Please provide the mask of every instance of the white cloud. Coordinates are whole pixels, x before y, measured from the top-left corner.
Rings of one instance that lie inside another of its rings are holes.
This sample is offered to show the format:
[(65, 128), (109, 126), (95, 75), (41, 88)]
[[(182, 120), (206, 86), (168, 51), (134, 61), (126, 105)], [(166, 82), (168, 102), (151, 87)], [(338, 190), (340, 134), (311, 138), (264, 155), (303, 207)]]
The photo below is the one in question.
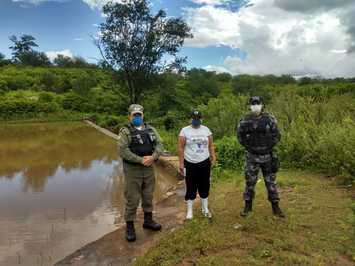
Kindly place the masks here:
[(114, 2), (120, 3), (123, 1), (121, 0), (81, 0), (88, 5), (93, 9), (97, 8), (101, 8), (107, 3), (111, 1)]
[(228, 0), (193, 0), (191, 1), (197, 4), (213, 5), (220, 5), (224, 3), (228, 2)]
[(355, 53), (344, 53), (343, 51), (348, 49), (351, 36), (347, 25), (343, 23), (342, 9), (322, 9), (311, 14), (286, 10), (274, 5), (274, 1), (266, 0), (252, 0), (250, 5), (237, 11), (232, 11), (222, 7), (207, 5), (196, 8), (185, 8), (184, 15), (194, 34), (194, 39), (188, 40), (185, 45), (195, 47), (204, 47), (226, 45), (233, 48), (238, 48), (247, 53), (246, 59), (242, 60), (238, 57), (226, 57), (223, 67), (235, 74), (243, 73), (256, 74), (292, 74), (297, 75), (312, 74), (330, 77), (337, 76), (355, 76)]
[[(119, 2), (117, 3), (123, 2), (120, 0), (80, 0), (82, 1), (88, 5), (93, 9), (98, 8), (102, 8), (106, 3), (110, 1), (115, 2)], [(39, 4), (43, 2), (65, 2), (69, 0), (13, 0), (11, 1), (16, 2), (28, 4)]]
[(225, 9), (211, 6), (205, 6), (198, 8), (187, 8), (184, 10), (185, 14), (186, 22), (192, 27), (194, 38), (186, 40), (186, 45), (196, 47), (201, 47), (201, 48), (214, 45), (218, 46), (221, 45), (225, 45), (233, 47), (236, 47), (239, 37), (237, 21), (238, 23), (238, 14)]
[(74, 38), (75, 41), (83, 41), (84, 39), (79, 37), (78, 38)]
[(62, 51), (49, 51), (45, 53), (50, 60), (52, 61), (60, 54), (68, 57), (73, 58), (73, 54), (72, 53), (69, 49), (66, 49)]
[(203, 68), (207, 71), (219, 73), (230, 73), (230, 71), (226, 68), (222, 66), (210, 65), (207, 66)]
[(340, 54), (344, 54), (347, 53), (347, 50), (343, 49), (344, 50), (338, 50), (334, 49), (329, 51), (332, 53)]
[(64, 2), (68, 0), (12, 0), (13, 2), (17, 2), (27, 4), (35, 4), (35, 5), (39, 4), (43, 2)]
[(301, 12), (312, 12), (318, 10), (325, 10), (334, 9), (345, 6), (352, 3), (354, 1), (352, 0), (296, 0), (298, 1), (292, 0), (274, 0), (275, 5), (280, 8), (288, 11)]

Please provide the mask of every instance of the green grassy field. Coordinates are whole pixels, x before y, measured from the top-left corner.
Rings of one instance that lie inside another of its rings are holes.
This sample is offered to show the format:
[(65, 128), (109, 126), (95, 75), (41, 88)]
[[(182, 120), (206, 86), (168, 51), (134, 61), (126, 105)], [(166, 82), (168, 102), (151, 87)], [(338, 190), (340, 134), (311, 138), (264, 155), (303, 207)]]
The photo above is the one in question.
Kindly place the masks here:
[[(211, 221), (201, 216), (199, 209), (199, 204), (195, 204), (195, 218), (176, 231), (168, 234), (165, 238), (143, 256), (136, 261), (136, 265), (343, 265), (355, 265), (354, 211), (351, 207), (354, 203), (354, 192), (338, 186), (332, 179), (309, 173), (293, 171), (281, 171), (278, 180), (281, 197), (281, 205), (287, 215), (286, 219), (275, 218), (272, 214), (263, 182), (258, 182), (253, 214), (245, 219), (240, 217), (239, 213), (243, 206), (242, 194), (244, 186), (242, 175), (215, 181), (212, 186), (210, 200), (210, 208), (214, 215)], [(224, 175), (231, 176), (231, 172)]]

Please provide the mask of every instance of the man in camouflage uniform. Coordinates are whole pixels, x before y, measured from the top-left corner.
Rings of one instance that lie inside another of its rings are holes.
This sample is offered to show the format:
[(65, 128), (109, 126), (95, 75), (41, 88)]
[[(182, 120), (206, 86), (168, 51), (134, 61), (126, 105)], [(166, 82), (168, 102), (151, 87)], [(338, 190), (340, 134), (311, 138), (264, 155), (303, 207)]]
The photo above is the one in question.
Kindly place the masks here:
[(273, 154), (273, 148), (280, 140), (281, 136), (277, 126), (277, 121), (273, 116), (263, 111), (263, 104), (261, 98), (257, 96), (253, 96), (249, 101), (251, 112), (242, 119), (240, 120), (237, 131), (237, 137), (242, 146), (244, 146), (246, 150), (246, 162), (245, 173), (246, 183), (244, 195), (245, 205), (244, 210), (240, 213), (245, 218), (252, 210), (252, 202), (255, 196), (255, 186), (258, 180), (258, 173), (260, 168), (261, 168), (264, 178), (265, 185), (268, 193), (268, 198), (272, 205), (273, 214), (279, 217), (285, 217), (279, 206), (279, 197), (276, 185), (276, 173), (278, 169), (278, 160), (275, 154)]
[(120, 130), (118, 143), (119, 153), (123, 161), (123, 167), (125, 178), (125, 186), (124, 193), (126, 202), (125, 209), (126, 233), (126, 239), (130, 242), (136, 240), (134, 224), (137, 208), (142, 197), (142, 206), (144, 213), (144, 219), (143, 228), (149, 229), (155, 231), (161, 230), (161, 225), (155, 222), (152, 217), (153, 205), (152, 201), (155, 184), (155, 177), (153, 168), (153, 164), (159, 157), (163, 150), (162, 141), (157, 131), (151, 126), (143, 122), (144, 115), (143, 112), (143, 107), (137, 104), (133, 104), (128, 108), (130, 122)]

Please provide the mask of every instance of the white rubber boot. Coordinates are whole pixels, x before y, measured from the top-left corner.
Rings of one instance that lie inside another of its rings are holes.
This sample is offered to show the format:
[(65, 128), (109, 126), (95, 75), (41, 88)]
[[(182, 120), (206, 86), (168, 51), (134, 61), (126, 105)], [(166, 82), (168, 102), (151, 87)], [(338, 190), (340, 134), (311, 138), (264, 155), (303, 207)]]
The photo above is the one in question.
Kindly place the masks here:
[(203, 199), (202, 197), (201, 200), (201, 205), (202, 213), (205, 217), (210, 218), (212, 217), (212, 215), (208, 208), (208, 198)]
[(188, 200), (187, 203), (187, 211), (186, 218), (187, 220), (191, 220), (193, 217), (193, 202), (195, 201), (191, 200)]

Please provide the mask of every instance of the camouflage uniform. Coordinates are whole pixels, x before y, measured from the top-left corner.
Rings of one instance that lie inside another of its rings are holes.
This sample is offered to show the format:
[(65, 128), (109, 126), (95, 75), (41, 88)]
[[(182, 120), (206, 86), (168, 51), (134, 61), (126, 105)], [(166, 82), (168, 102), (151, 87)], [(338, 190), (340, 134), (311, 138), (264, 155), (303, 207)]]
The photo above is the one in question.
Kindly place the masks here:
[[(145, 124), (144, 130), (140, 131), (134, 128), (133, 124), (129, 124), (120, 130), (118, 143), (119, 153), (123, 161), (123, 167), (125, 178), (125, 184), (124, 193), (126, 201), (125, 210), (125, 221), (134, 221), (136, 214), (136, 210), (142, 197), (142, 207), (145, 213), (151, 213), (153, 209), (153, 204), (152, 204), (154, 188), (155, 188), (155, 178), (153, 166), (146, 167), (142, 164), (143, 156), (152, 155), (155, 160), (157, 160), (163, 151), (163, 147), (161, 138), (156, 130), (147, 124)], [(146, 148), (144, 154), (141, 153), (145, 146)]]
[(246, 183), (244, 195), (245, 201), (252, 201), (255, 196), (255, 186), (258, 180), (258, 173), (260, 168), (264, 177), (264, 181), (268, 192), (268, 197), (269, 201), (275, 203), (279, 201), (279, 197), (276, 185), (276, 174), (277, 170), (275, 166), (276, 159), (272, 152), (273, 147), (280, 141), (281, 136), (277, 127), (277, 122), (274, 117), (267, 113), (263, 112), (259, 116), (252, 113), (248, 115), (240, 121), (237, 131), (237, 136), (239, 141), (246, 149), (246, 158), (245, 173)]

